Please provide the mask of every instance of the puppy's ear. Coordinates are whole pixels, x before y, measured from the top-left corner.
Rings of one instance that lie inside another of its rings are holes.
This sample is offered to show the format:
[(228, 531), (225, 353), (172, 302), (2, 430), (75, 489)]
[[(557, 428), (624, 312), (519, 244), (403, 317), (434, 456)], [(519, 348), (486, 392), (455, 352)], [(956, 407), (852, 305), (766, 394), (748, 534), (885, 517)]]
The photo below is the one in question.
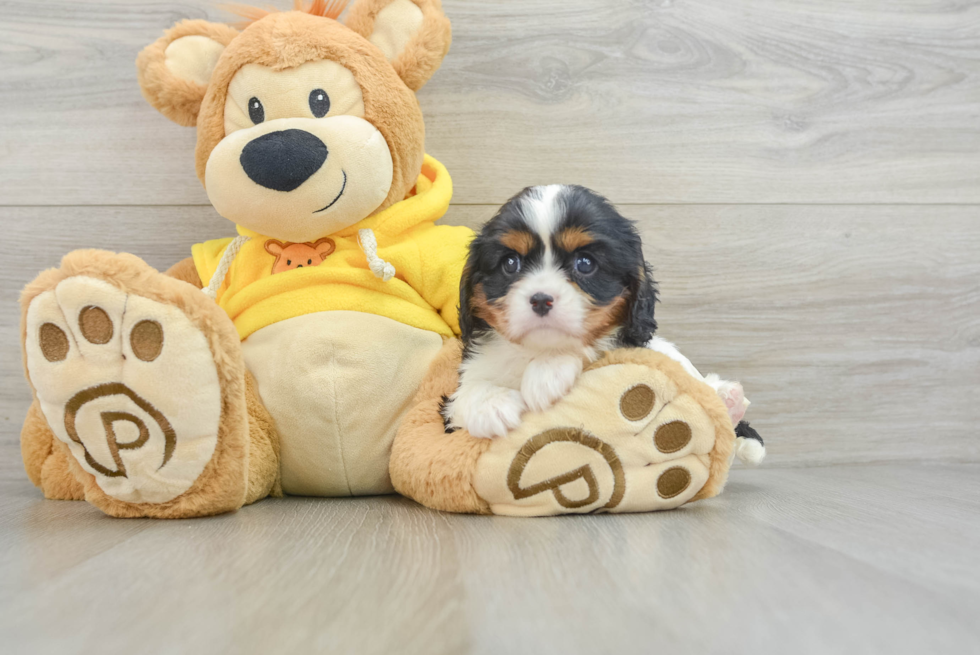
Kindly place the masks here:
[[(472, 299), (473, 295), (472, 274), (472, 262), (468, 260), (463, 269), (460, 281), (460, 289), (459, 312), (458, 316), (460, 328), (460, 337), (464, 345), (469, 343), (473, 337), (475, 328), (474, 324), (475, 318), (472, 314)], [(472, 259), (472, 253), (469, 258)]]
[(166, 117), (181, 125), (192, 126), (196, 124), (198, 113), (216, 63), (224, 49), (239, 32), (227, 25), (200, 20), (185, 20), (166, 31), (162, 37), (142, 50), (136, 60), (138, 79), (144, 98)]
[(657, 328), (657, 324), (654, 318), (654, 313), (657, 296), (656, 286), (652, 278), (650, 265), (645, 263), (628, 289), (629, 298), (623, 324), (620, 329), (618, 341), (624, 347), (644, 347), (651, 339)]
[(440, 0), (358, 0), (349, 10), (345, 23), (348, 27), (369, 40), (383, 52), (405, 84), (414, 91), (419, 90), (439, 67), (451, 44), (451, 26), (442, 9)]
[[(460, 302), (459, 311), (460, 337), (465, 347), (468, 347), (472, 340), (491, 330), (489, 323), (475, 313), (474, 296), (478, 294), (482, 287), (483, 276), (479, 273), (478, 256), (477, 252), (479, 237), (473, 243), (462, 273), (460, 283)], [(467, 353), (464, 349), (464, 358)]]

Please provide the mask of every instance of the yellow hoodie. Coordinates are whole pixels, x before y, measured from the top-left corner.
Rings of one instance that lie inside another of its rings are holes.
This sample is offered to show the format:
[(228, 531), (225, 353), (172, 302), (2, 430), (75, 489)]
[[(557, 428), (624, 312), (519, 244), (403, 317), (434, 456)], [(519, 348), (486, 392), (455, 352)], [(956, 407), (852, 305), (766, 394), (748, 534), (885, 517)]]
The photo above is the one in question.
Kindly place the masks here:
[[(217, 301), (233, 320), (241, 339), (270, 324), (309, 313), (337, 310), (352, 310), (384, 316), (414, 327), (449, 336), (459, 333), (458, 315), (459, 283), (472, 231), (464, 227), (433, 225), (447, 211), (452, 193), (452, 181), (443, 165), (427, 155), (415, 187), (406, 199), (327, 238), (310, 244), (283, 243), (238, 226), (239, 234), (250, 238), (237, 253), (218, 292)], [(202, 282), (207, 287), (232, 237), (193, 245), (192, 256)], [(386, 282), (372, 272), (358, 236), (361, 229), (372, 230), (378, 242), (377, 256), (394, 266), (395, 276)]]

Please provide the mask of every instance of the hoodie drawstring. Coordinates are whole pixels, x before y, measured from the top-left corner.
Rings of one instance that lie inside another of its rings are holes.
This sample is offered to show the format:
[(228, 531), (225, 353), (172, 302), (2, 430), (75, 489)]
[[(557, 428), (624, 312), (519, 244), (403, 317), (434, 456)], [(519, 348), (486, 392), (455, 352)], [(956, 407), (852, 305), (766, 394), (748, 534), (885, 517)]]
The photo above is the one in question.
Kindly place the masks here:
[(370, 269), (374, 275), (386, 282), (390, 280), (396, 273), (395, 267), (390, 263), (380, 258), (377, 253), (378, 245), (376, 237), (373, 230), (365, 228), (358, 231), (358, 243), (365, 255)]
[(201, 290), (213, 300), (216, 300), (217, 292), (224, 280), (233, 261), (241, 247), (251, 239), (247, 236), (239, 235), (228, 244), (220, 260), (216, 270), (207, 287)]

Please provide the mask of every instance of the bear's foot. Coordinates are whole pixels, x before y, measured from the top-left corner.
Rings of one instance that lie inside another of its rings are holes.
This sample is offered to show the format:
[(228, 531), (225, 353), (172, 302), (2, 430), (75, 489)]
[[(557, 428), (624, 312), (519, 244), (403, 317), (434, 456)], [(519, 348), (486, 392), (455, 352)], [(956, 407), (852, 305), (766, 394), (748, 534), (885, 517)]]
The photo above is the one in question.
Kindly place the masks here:
[(623, 350), (610, 353), (586, 370), (570, 393), (549, 410), (525, 415), (521, 426), (503, 438), (495, 439), (478, 460), (472, 486), (493, 513), (524, 516), (595, 512), (634, 512), (669, 509), (697, 499), (716, 495), (724, 484), (735, 438), (725, 406), (711, 388), (688, 375), (679, 365), (663, 355), (645, 350)]
[(244, 371), (237, 334), (224, 313), (200, 291), (187, 284), (159, 274), (135, 257), (91, 251), (68, 255), (59, 270), (46, 272), (25, 291), (25, 348), (28, 373), (41, 410), (54, 435), (67, 446), (77, 465), (73, 470), (85, 487), (85, 498), (108, 513), (119, 516), (179, 517), (218, 513), (242, 506), (247, 486), (248, 426), (244, 394)]

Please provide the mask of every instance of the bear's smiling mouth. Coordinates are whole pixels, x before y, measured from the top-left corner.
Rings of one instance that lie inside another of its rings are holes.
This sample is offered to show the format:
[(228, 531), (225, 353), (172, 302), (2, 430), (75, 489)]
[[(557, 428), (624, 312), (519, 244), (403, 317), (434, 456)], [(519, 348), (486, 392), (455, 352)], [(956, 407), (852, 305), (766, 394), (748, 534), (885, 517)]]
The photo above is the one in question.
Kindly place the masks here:
[(335, 198), (329, 203), (324, 207), (319, 210), (314, 211), (313, 214), (319, 213), (328, 209), (331, 207), (340, 199), (344, 192), (346, 187), (347, 177), (346, 172), (342, 170), (343, 176), (343, 181), (342, 186), (339, 192)]

